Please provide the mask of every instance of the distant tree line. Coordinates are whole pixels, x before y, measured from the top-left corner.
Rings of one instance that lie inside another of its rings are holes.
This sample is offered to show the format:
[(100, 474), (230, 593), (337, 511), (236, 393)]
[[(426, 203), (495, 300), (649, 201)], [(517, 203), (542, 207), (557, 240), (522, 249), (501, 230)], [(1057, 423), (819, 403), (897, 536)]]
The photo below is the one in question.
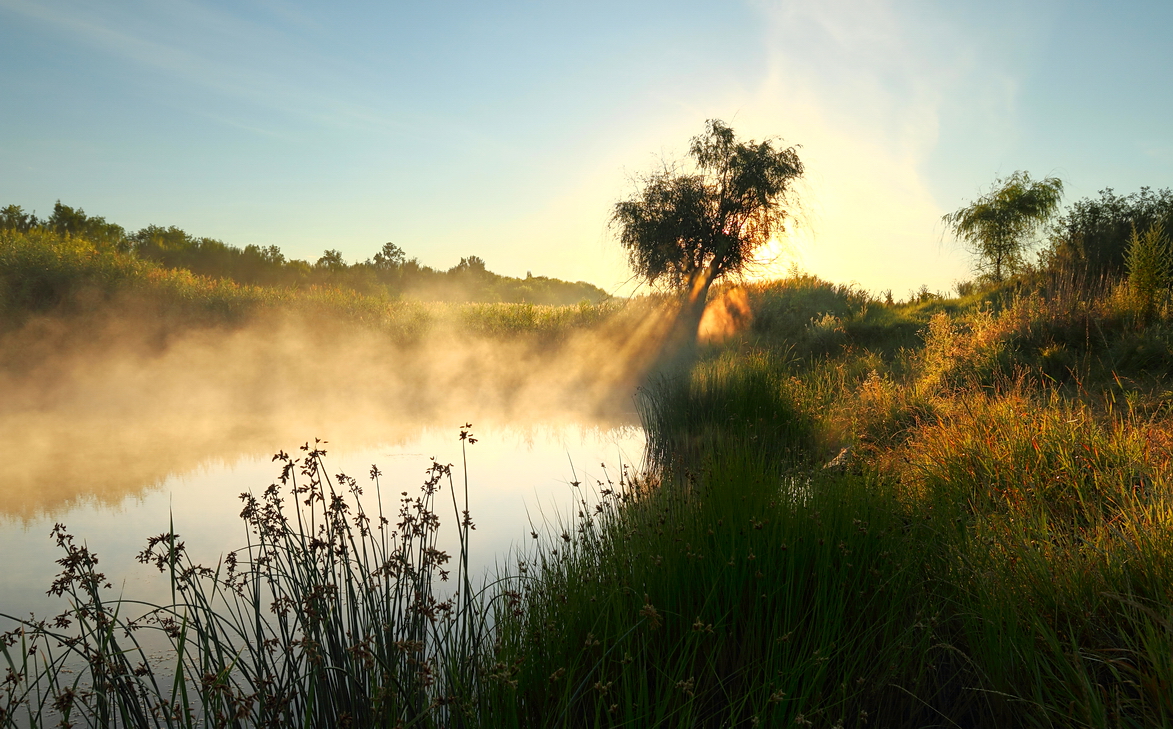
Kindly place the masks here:
[(1141, 191), (1119, 196), (1111, 188), (1100, 191), (1098, 198), (1086, 198), (1073, 203), (1057, 221), (1051, 236), (1051, 245), (1044, 253), (1043, 262), (1052, 267), (1069, 269), (1090, 280), (1122, 278), (1128, 271), (1128, 255), (1134, 232), (1142, 237), (1150, 231), (1173, 232), (1173, 191), (1167, 188), (1155, 190), (1142, 186)]
[(89, 216), (80, 208), (71, 208), (58, 201), (49, 217), (42, 219), (14, 204), (0, 209), (0, 229), (24, 232), (40, 229), (63, 235), (82, 237), (97, 245), (153, 261), (167, 268), (186, 269), (196, 274), (254, 285), (294, 287), (319, 285), (349, 288), (366, 293), (446, 301), (501, 302), (548, 304), (596, 303), (609, 297), (606, 292), (591, 284), (530, 275), (523, 279), (499, 275), (488, 270), (484, 259), (470, 255), (448, 270), (437, 270), (408, 257), (400, 247), (388, 241), (369, 260), (347, 264), (339, 250), (328, 249), (314, 262), (287, 258), (279, 247), (250, 245), (240, 248), (212, 238), (194, 236), (174, 226), (151, 225), (132, 233), (100, 216)]
[[(1100, 286), (1127, 278), (1161, 280), (1169, 263), (1164, 234), (1173, 230), (1173, 190), (1142, 187), (1139, 192), (1119, 196), (1111, 188), (1100, 191), (1098, 198), (1084, 198), (1072, 204), (1064, 213), (1058, 214), (1063, 185), (1056, 177), (1035, 181), (1021, 170), (1004, 179), (995, 180), (989, 191), (968, 205), (942, 218), (957, 238), (966, 244), (975, 257), (977, 270), (989, 281), (1000, 282), (1010, 275), (1030, 271), (1059, 275), (1080, 286)], [(1034, 267), (1025, 256), (1038, 241), (1034, 234), (1041, 229), (1050, 233)]]

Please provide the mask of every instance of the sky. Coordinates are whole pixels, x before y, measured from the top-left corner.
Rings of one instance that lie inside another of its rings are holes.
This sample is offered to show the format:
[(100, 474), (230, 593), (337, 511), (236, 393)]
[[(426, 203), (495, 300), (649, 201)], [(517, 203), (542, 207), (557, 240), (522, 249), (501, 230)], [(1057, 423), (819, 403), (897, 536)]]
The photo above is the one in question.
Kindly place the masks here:
[(274, 0), (0, 0), (0, 202), (47, 214), (57, 199), (135, 231), (149, 224), (172, 225), (235, 245), (279, 245), (288, 256), (315, 260), (326, 249), (339, 249), (347, 261), (366, 260), (389, 240), (425, 264), (444, 269), (475, 253), (499, 274), (585, 280), (622, 295), (638, 290), (608, 220), (615, 203), (634, 194), (637, 177), (683, 155), (708, 118), (723, 119), (743, 138), (776, 138), (796, 146), (808, 172), (791, 195), (792, 223), (758, 276), (799, 268), (835, 282), (904, 296), (923, 285), (943, 292), (971, 276), (971, 257), (948, 236), (941, 219), (1017, 169), (1064, 180), (1067, 204), (1110, 187), (1119, 192), (1173, 186), (1172, 2), (845, 0), (582, 2), (317, 2)]

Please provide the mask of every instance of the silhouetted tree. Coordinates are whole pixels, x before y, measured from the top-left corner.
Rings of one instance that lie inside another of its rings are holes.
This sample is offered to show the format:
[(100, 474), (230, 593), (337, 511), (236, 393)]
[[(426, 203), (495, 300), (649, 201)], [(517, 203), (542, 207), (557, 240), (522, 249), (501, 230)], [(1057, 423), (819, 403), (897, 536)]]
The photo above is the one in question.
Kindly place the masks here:
[(22, 207), (14, 204), (0, 209), (0, 230), (13, 230), (24, 233), (41, 225), (41, 223), (34, 214), (24, 212)]
[(286, 264), (286, 257), (278, 246), (274, 245), (269, 245), (261, 249), (261, 258), (268, 263), (278, 265)]
[(704, 133), (692, 139), (687, 163), (668, 168), (642, 179), (639, 191), (633, 198), (616, 204), (611, 220), (637, 274), (650, 283), (663, 282), (688, 295), (694, 320), (699, 320), (711, 284), (722, 277), (742, 272), (750, 262), (754, 251), (781, 232), (787, 212), (785, 205), (791, 182), (805, 172), (795, 147), (780, 148), (774, 140), (741, 142), (731, 128), (719, 120), (708, 120)]
[(406, 259), (405, 252), (399, 247), (392, 242), (388, 242), (383, 245), (381, 250), (374, 255), (373, 262), (374, 267), (381, 270), (398, 269), (403, 265)]
[(466, 257), (462, 257), (460, 262), (449, 271), (455, 273), (483, 274), (487, 271), (485, 261), (477, 256), (474, 255)]
[(1166, 189), (1153, 190), (1142, 186), (1141, 191), (1119, 196), (1111, 188), (1100, 190), (1098, 198), (1085, 198), (1074, 203), (1058, 220), (1048, 255), (1050, 265), (1056, 268), (1071, 269), (1086, 279), (1093, 282), (1102, 278), (1117, 279), (1125, 272), (1125, 261), (1133, 230), (1146, 231), (1155, 226), (1161, 226), (1167, 231), (1173, 230), (1173, 191)]
[(1063, 182), (1054, 176), (1034, 182), (1026, 171), (1017, 171), (1007, 178), (995, 180), (990, 191), (969, 205), (943, 217), (943, 221), (951, 228), (956, 237), (965, 242), (979, 259), (979, 269), (989, 272), (994, 281), (1002, 281), (1007, 272), (1017, 269), (1029, 244), (1031, 235), (1055, 214), (1062, 196)]
[(339, 271), (347, 267), (340, 250), (333, 249), (327, 249), (323, 254), (315, 263), (315, 267), (334, 271)]

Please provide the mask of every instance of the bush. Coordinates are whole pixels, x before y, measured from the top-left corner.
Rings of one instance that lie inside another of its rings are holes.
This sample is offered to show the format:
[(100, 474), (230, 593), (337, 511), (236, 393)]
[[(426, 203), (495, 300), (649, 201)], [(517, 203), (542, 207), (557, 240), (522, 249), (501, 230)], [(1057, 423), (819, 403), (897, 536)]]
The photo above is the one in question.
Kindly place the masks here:
[(57, 307), (76, 305), (84, 298), (108, 299), (120, 290), (143, 284), (154, 266), (109, 246), (98, 246), (83, 238), (49, 232), (43, 229), (35, 228), (25, 232), (0, 228), (0, 304), (12, 318), (27, 312), (44, 312)]
[(1170, 260), (1171, 252), (1168, 240), (1164, 236), (1164, 226), (1158, 223), (1150, 226), (1142, 236), (1133, 228), (1126, 253), (1125, 262), (1129, 285), (1140, 309), (1140, 317), (1142, 324), (1149, 324), (1159, 305), (1164, 303), (1163, 299), (1168, 293), (1173, 272), (1173, 261)]

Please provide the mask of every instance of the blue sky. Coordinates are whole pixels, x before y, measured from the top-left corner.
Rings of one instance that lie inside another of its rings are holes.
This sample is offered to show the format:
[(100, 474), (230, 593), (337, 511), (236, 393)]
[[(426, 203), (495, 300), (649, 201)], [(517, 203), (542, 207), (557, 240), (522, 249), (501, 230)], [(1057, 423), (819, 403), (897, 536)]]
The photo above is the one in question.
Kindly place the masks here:
[(725, 119), (744, 137), (778, 136), (800, 149), (809, 173), (797, 192), (796, 224), (776, 267), (797, 264), (828, 279), (904, 294), (922, 284), (942, 290), (968, 275), (969, 258), (946, 238), (939, 218), (980, 193), (996, 177), (1020, 169), (1065, 180), (1068, 203), (1106, 188), (1173, 187), (1173, 42), (1173, 3), (1009, 2), (956, 3), (907, 0), (808, 0), (775, 2), (369, 3), (23, 0), (0, 0), (0, 201), (47, 213), (57, 199), (131, 228), (167, 223), (237, 245), (280, 245), (289, 255), (314, 259), (326, 248), (339, 248), (348, 260), (366, 259), (388, 240), (437, 268), (477, 253), (500, 273), (588, 280), (613, 290), (631, 275), (606, 223), (611, 205), (632, 191), (632, 176), (682, 152), (707, 118)]

